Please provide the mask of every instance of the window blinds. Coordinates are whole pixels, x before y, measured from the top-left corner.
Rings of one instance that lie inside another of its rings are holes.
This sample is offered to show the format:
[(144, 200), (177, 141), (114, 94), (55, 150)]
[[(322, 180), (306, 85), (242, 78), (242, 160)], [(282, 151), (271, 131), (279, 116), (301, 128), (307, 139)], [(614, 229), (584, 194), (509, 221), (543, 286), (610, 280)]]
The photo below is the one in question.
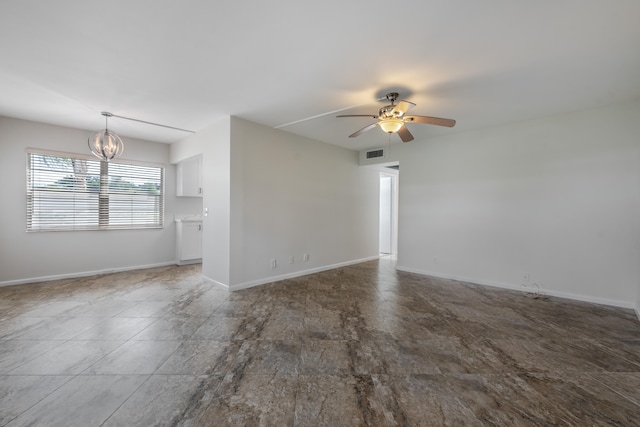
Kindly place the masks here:
[(164, 227), (164, 166), (114, 162), (104, 162), (77, 155), (29, 150), (27, 154), (27, 231), (78, 230), (99, 230), (153, 228)]

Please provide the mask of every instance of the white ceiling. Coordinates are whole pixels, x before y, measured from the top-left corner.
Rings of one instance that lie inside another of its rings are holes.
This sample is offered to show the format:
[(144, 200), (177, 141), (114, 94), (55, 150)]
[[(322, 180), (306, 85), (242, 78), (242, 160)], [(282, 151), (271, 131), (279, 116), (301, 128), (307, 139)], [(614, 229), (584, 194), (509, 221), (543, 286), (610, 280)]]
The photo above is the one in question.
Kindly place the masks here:
[[(457, 119), (454, 129), (415, 124), (408, 125), (417, 142), (438, 135), (471, 130), (600, 106), (640, 96), (640, 0), (550, 0), (528, 1), (498, 0), (406, 0), (401, 2), (338, 0), (307, 1), (115, 0), (98, 2), (90, 0), (1, 0), (0, 5), (0, 115), (91, 130), (105, 127), (100, 111), (193, 130), (202, 129), (223, 115), (232, 115), (273, 127), (352, 106), (340, 114), (375, 114), (382, 104), (374, 100), (392, 90), (418, 105), (410, 113)], [(297, 134), (358, 150), (387, 143), (387, 135), (376, 128), (352, 140), (346, 136), (374, 121), (370, 119), (338, 119), (332, 114), (282, 128)], [(184, 138), (186, 133), (113, 118), (108, 127), (121, 135), (168, 143)]]

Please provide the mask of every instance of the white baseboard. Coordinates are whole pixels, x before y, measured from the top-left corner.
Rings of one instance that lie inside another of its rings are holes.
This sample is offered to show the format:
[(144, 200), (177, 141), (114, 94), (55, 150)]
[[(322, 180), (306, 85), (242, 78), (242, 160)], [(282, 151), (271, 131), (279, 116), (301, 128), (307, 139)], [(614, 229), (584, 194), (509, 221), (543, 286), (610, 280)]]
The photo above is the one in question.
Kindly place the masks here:
[[(232, 291), (248, 288), (264, 284), (302, 276), (319, 272), (351, 265), (378, 259), (379, 255), (330, 265), (317, 267), (305, 270), (277, 276), (273, 276), (230, 286), (203, 275), (203, 280)], [(30, 283), (43, 282), (65, 279), (84, 277), (136, 270), (167, 266), (172, 265), (176, 265), (176, 261), (169, 262), (127, 267), (98, 270), (56, 275), (44, 276), (8, 281), (0, 282), (0, 287), (18, 285)]]
[(230, 291), (234, 291), (279, 281), (303, 276), (311, 274), (329, 270), (365, 262), (379, 259), (378, 255), (374, 256), (340, 263), (322, 266), (300, 271), (289, 273), (283, 275), (273, 276), (242, 283), (231, 285), (229, 288)]
[[(546, 288), (541, 289), (543, 294), (555, 297), (598, 304), (630, 309), (634, 309), (640, 320), (640, 313), (635, 304), (624, 301), (603, 298), (586, 295), (577, 294), (551, 290)], [(520, 285), (508, 284), (483, 280), (475, 278), (453, 275), (421, 270), (397, 265), (396, 269), (402, 271), (423, 275), (453, 280), (481, 285), (520, 291), (521, 289)]]
[(202, 278), (204, 281), (223, 288), (227, 290), (229, 290), (229, 286), (228, 285), (221, 282), (215, 280), (203, 275)]
[(14, 280), (0, 282), (0, 287), (18, 285), (30, 283), (44, 282), (65, 279), (76, 278), (108, 274), (129, 271), (145, 269), (175, 265), (175, 261), (126, 267), (97, 270), (73, 273), (45, 276)]
[(196, 259), (186, 260), (180, 260), (176, 261), (176, 265), (182, 266), (187, 265), (196, 264), (200, 264), (202, 263), (202, 259), (200, 258)]

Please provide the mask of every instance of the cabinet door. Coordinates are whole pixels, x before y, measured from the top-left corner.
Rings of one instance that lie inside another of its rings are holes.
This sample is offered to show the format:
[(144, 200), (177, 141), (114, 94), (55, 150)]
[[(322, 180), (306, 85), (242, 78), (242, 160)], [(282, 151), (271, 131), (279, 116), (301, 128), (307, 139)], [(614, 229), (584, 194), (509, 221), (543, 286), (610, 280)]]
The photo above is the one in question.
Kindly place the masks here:
[(181, 254), (181, 261), (190, 260), (202, 258), (202, 224), (195, 222), (182, 222), (182, 229)]
[(176, 171), (177, 176), (176, 179), (176, 196), (202, 197), (202, 156), (197, 156), (185, 160), (177, 164)]

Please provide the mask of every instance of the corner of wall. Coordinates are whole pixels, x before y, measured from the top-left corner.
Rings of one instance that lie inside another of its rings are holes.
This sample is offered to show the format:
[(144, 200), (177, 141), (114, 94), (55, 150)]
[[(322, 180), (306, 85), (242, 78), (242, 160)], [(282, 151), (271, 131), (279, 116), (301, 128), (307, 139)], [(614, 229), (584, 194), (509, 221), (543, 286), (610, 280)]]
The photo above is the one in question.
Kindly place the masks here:
[(225, 284), (208, 277), (203, 275), (202, 278), (206, 283), (209, 283), (227, 290), (228, 290), (229, 292), (230, 288), (229, 286)]
[(276, 276), (272, 276), (268, 277), (228, 286), (221, 284), (231, 291), (235, 291), (249, 288), (266, 284), (299, 277), (348, 266), (370, 261), (376, 260), (380, 257), (376, 255), (359, 259), (352, 260), (329, 265), (325, 265), (311, 268), (305, 270), (297, 271)]

